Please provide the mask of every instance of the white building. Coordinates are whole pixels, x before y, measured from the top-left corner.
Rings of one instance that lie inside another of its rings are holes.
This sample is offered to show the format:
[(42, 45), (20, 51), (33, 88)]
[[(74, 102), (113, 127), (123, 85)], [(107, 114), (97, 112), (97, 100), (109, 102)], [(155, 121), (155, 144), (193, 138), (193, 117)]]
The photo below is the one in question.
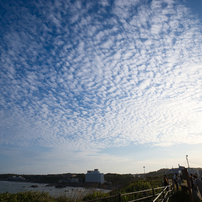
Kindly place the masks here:
[(87, 171), (87, 172), (85, 176), (85, 182), (92, 182), (99, 183), (103, 184), (104, 182), (104, 174), (99, 172), (98, 169), (94, 169), (94, 171)]

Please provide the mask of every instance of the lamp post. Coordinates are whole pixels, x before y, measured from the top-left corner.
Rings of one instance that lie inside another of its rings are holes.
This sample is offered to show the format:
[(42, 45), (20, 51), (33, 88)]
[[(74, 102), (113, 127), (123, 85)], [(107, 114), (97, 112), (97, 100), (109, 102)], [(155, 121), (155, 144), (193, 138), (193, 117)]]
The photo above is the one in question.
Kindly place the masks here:
[(143, 166), (144, 170), (144, 179), (145, 177), (145, 166)]
[(188, 170), (190, 168), (188, 160), (188, 155), (186, 155), (187, 165), (188, 163)]

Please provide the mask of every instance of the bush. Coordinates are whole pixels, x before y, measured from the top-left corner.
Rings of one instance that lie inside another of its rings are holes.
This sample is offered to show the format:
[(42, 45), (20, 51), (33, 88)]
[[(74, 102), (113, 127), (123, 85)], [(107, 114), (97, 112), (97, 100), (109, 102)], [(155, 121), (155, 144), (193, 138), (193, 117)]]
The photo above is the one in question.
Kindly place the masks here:
[(44, 192), (36, 192), (30, 191), (28, 192), (20, 192), (16, 194), (10, 193), (8, 193), (8, 192), (0, 194), (0, 202), (74, 202), (75, 200), (68, 198), (65, 196), (54, 197), (49, 195), (48, 193)]
[(109, 193), (98, 192), (94, 191), (95, 192), (86, 195), (83, 199), (83, 201), (91, 200), (99, 198), (102, 198), (110, 196)]

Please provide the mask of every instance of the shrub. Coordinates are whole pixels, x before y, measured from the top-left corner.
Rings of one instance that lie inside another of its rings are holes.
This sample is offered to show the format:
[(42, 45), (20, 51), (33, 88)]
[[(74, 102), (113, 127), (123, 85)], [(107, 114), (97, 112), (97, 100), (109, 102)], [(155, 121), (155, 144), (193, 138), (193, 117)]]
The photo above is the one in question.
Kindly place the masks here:
[(0, 194), (0, 202), (2, 201), (3, 202), (72, 202), (76, 201), (65, 196), (54, 197), (49, 195), (48, 193), (44, 192), (37, 192), (29, 191), (27, 192), (20, 192), (16, 194), (5, 192), (7, 193), (4, 193)]

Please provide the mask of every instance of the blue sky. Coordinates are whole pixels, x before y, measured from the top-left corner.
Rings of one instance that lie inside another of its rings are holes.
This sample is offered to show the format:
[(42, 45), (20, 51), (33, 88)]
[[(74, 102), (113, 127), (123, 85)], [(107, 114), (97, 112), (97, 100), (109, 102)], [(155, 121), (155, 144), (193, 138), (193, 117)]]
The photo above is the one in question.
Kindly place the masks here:
[(0, 1), (0, 167), (1, 173), (43, 174), (52, 173), (65, 173), (69, 172), (84, 173), (88, 170), (97, 168), (104, 173), (142, 173), (145, 165), (145, 172), (182, 165), (187, 166), (185, 156), (189, 155), (190, 167), (202, 167), (201, 159), (202, 143), (202, 4), (200, 0), (190, 1), (160, 0), (144, 1), (140, 0), (66, 1), (61, 0), (49, 1)]

